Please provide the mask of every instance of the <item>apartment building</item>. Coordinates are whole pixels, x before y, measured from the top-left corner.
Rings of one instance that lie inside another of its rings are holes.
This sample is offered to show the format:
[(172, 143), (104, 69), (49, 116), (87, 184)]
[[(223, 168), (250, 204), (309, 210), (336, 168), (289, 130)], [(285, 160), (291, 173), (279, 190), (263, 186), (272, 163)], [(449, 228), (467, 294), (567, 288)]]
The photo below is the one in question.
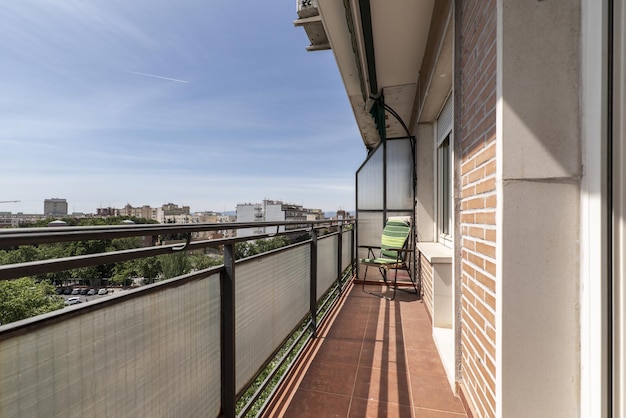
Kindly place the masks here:
[(44, 210), (43, 212), (45, 216), (66, 216), (68, 213), (68, 204), (66, 199), (56, 198), (44, 199)]
[(433, 334), (451, 386), (462, 399), (475, 417), (574, 417), (626, 416), (625, 315), (624, 264), (626, 157), (624, 74), (626, 70), (626, 0), (535, 1), (495, 0), (392, 1), (388, 2), (316, 0), (296, 3), (299, 19), (293, 23), (304, 28), (310, 42), (307, 50), (332, 50), (368, 154), (357, 173), (358, 245), (376, 243), (386, 218), (395, 214), (413, 216), (417, 243), (414, 257)]
[(154, 210), (148, 205), (144, 205), (140, 207), (134, 207), (127, 203), (123, 208), (118, 211), (119, 215), (117, 216), (124, 216), (140, 218), (149, 219), (153, 219)]
[[(309, 210), (300, 205), (285, 203), (282, 201), (265, 199), (260, 203), (242, 203), (237, 205), (236, 210), (237, 222), (270, 222), (293, 221), (306, 221), (310, 215), (318, 219), (322, 210)], [(272, 232), (276, 232), (274, 227), (271, 232), (262, 226), (255, 228), (247, 228), (238, 230), (238, 236), (250, 236)], [(285, 226), (280, 226), (279, 231), (285, 231)], [(286, 228), (296, 228), (296, 226), (289, 226)]]

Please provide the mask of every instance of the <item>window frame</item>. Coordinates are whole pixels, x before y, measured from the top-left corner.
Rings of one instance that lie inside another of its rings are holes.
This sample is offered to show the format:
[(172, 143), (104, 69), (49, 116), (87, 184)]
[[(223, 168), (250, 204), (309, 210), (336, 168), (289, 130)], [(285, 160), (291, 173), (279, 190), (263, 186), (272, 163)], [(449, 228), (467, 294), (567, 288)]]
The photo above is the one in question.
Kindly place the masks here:
[(453, 173), (454, 149), (452, 96), (450, 94), (443, 107), (437, 119), (435, 141), (435, 163), (436, 213), (436, 226), (435, 231), (436, 241), (450, 248), (453, 248)]

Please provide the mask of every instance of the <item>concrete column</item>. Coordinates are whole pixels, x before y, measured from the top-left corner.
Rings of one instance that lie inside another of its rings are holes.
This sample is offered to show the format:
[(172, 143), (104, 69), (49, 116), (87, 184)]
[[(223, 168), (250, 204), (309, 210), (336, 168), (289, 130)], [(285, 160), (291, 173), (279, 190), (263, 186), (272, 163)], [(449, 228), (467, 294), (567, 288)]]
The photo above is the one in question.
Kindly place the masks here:
[(516, 0), (498, 0), (497, 137), (497, 224), (496, 345), (497, 417), (531, 417), (579, 416), (579, 294), (581, 141), (579, 96), (580, 86), (580, 2), (561, 0), (522, 2)]
[(416, 208), (417, 240), (423, 242), (431, 242), (435, 240), (435, 215), (434, 211), (435, 199), (434, 170), (434, 163), (435, 159), (434, 148), (434, 125), (431, 123), (420, 123), (417, 128), (416, 141), (416, 160), (417, 179), (416, 194), (417, 204)]

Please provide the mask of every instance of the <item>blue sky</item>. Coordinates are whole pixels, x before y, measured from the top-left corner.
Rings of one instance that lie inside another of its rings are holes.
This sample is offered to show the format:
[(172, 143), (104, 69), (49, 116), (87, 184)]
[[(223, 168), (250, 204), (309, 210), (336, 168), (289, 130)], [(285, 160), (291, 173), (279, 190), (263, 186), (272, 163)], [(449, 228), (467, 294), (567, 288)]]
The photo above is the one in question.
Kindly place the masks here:
[(0, 2), (0, 200), (17, 200), (21, 203), (0, 204), (0, 211), (43, 213), (43, 199), (52, 197), (67, 198), (70, 212), (95, 212), (97, 207), (121, 207), (126, 204), (157, 206), (169, 202), (190, 206), (192, 211), (233, 210), (237, 203), (276, 199), (329, 211), (354, 208), (354, 173), (366, 155), (331, 51), (307, 53), (308, 40), (303, 29), (294, 27), (296, 1), (181, 0), (177, 2), (148, 0), (24, 0)]

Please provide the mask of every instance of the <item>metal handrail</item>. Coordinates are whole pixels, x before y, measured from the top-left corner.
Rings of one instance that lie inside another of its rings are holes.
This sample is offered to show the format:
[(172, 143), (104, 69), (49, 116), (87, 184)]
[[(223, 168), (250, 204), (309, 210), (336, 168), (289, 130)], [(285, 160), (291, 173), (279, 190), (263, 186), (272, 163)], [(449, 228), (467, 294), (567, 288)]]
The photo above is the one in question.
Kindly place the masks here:
[[(186, 233), (214, 230), (219, 224), (219, 229), (240, 229), (258, 225), (277, 228), (277, 232), (241, 237), (194, 241), (188, 240), (182, 247), (178, 244), (162, 245), (52, 259), (4, 265), (0, 265), (0, 280), (7, 280), (27, 276), (58, 272), (78, 268), (125, 261), (166, 254), (182, 250), (195, 250), (278, 236), (304, 232), (337, 224), (344, 224), (353, 222), (342, 220), (325, 220), (321, 221), (299, 221), (251, 223), (234, 223), (179, 225), (175, 224), (163, 225), (135, 225), (91, 227), (55, 227), (54, 231), (41, 231), (45, 228), (29, 228), (0, 231), (0, 247), (14, 247), (20, 245), (32, 245), (96, 239), (100, 240), (150, 235)], [(307, 225), (307, 227), (287, 230), (282, 232), (278, 232), (279, 226), (299, 226)]]
[(316, 221), (253, 222), (215, 223), (191, 224), (145, 224), (131, 225), (54, 227), (6, 229), (0, 229), (0, 248), (12, 247), (22, 245), (30, 245), (89, 240), (104, 240), (128, 237), (200, 232), (222, 230), (228, 229), (233, 230), (239, 229), (280, 226), (311, 226), (348, 224), (353, 220), (319, 220)]

